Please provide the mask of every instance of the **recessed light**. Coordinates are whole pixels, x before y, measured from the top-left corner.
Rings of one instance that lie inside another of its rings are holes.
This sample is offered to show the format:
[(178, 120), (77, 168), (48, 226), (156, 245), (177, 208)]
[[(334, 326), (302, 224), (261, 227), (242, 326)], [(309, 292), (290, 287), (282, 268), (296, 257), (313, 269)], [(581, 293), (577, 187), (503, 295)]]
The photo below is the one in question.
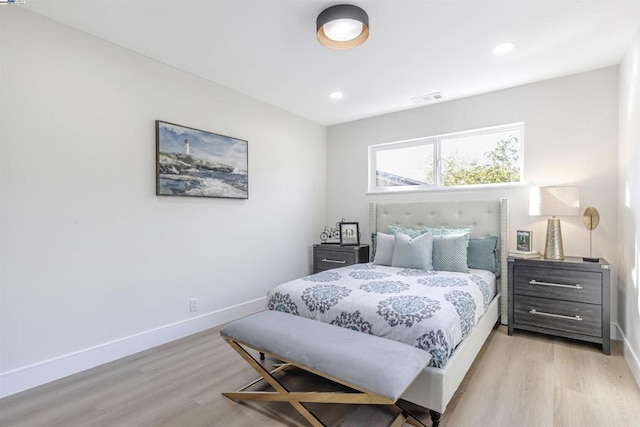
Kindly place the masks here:
[(514, 48), (514, 44), (510, 42), (506, 42), (498, 44), (492, 48), (492, 52), (497, 55), (500, 55), (505, 54), (509, 52)]
[(333, 99), (342, 99), (344, 95), (342, 92), (336, 91), (331, 93), (330, 93), (329, 97)]
[(423, 95), (411, 98), (409, 99), (416, 103), (433, 102), (431, 101), (441, 100), (443, 97), (441, 93), (442, 92), (435, 92), (425, 95)]

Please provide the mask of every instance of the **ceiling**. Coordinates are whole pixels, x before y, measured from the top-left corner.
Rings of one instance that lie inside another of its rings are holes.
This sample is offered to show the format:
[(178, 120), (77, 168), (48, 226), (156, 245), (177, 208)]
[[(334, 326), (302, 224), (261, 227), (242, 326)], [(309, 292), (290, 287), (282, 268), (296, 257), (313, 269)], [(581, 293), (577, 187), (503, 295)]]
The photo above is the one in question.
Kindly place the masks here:
[[(321, 124), (329, 125), (427, 105), (414, 102), (411, 98), (440, 91), (445, 101), (560, 76), (618, 64), (640, 25), (640, 0), (552, 1), (364, 0), (349, 2), (365, 9), (370, 17), (370, 37), (362, 46), (346, 51), (331, 50), (320, 45), (315, 38), (315, 19), (323, 9), (338, 2), (315, 0), (56, 0), (28, 0), (24, 8), (198, 76), (267, 102)], [(498, 57), (490, 51), (493, 46), (505, 40), (515, 43), (514, 51)], [(329, 92), (341, 90), (345, 97), (340, 100), (329, 99)]]

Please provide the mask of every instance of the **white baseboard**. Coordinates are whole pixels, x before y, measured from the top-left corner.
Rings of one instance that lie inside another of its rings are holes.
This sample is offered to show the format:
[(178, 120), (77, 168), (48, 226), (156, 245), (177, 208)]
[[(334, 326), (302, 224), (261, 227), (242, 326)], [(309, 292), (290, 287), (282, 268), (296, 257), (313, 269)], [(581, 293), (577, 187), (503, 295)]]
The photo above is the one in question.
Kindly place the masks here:
[(636, 353), (632, 349), (629, 342), (621, 329), (618, 324), (611, 324), (615, 326), (616, 334), (620, 339), (623, 343), (623, 355), (626, 362), (629, 367), (632, 374), (638, 386), (640, 387), (640, 359)]
[(610, 339), (618, 341), (618, 340), (622, 340), (622, 337), (620, 336), (618, 324), (614, 322), (610, 322)]
[(265, 306), (265, 297), (250, 301), (171, 324), (72, 353), (10, 371), (5, 372), (0, 374), (0, 398), (4, 397), (101, 365), (204, 330), (208, 329), (250, 314), (263, 310)]

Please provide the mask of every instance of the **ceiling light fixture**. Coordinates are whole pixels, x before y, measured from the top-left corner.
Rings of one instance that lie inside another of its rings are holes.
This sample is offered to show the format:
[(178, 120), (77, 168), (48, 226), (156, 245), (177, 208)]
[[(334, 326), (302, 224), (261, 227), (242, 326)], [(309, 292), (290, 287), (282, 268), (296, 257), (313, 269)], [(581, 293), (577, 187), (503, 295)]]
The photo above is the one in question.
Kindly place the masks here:
[(334, 49), (348, 49), (359, 46), (367, 40), (369, 33), (369, 25), (367, 13), (359, 7), (353, 5), (343, 4), (328, 7), (318, 15), (316, 23), (317, 39), (323, 46)]
[(514, 44), (510, 42), (505, 42), (497, 45), (492, 48), (492, 52), (497, 55), (500, 55), (505, 54), (509, 52), (514, 48)]
[(335, 99), (342, 99), (344, 95), (343, 94), (342, 92), (336, 91), (329, 94), (330, 98)]

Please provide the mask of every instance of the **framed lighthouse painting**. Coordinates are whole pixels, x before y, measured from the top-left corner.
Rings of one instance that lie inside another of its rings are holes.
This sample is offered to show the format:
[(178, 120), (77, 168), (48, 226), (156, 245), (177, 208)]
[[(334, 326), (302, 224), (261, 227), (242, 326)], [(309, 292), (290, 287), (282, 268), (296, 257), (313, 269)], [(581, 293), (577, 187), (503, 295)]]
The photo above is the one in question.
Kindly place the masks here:
[(248, 199), (248, 141), (162, 121), (156, 121), (156, 194), (164, 196), (181, 196)]

